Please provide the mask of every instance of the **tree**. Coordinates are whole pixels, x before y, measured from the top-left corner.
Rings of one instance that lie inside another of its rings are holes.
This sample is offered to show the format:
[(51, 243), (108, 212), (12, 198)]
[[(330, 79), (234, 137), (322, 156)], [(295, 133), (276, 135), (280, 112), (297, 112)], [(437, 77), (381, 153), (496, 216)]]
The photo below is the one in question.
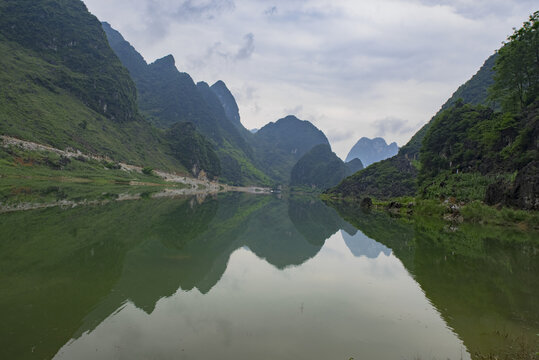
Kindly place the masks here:
[(535, 11), (519, 30), (515, 29), (513, 35), (509, 36), (503, 47), (498, 51), (498, 55), (495, 66), (495, 82), (491, 90), (491, 98), (496, 101), (499, 101), (505, 111), (518, 112), (536, 100), (539, 90), (539, 11)]

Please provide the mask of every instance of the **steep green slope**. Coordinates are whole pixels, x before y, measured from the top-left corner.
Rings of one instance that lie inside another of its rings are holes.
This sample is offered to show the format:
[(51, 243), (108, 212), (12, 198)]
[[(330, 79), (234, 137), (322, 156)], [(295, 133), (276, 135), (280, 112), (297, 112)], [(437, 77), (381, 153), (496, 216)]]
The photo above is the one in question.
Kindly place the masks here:
[(494, 84), (494, 66), (497, 54), (493, 54), (487, 59), (475, 75), (465, 83), (458, 88), (447, 101), (443, 104), (441, 108), (432, 119), (419, 130), (410, 140), (407, 144), (400, 149), (399, 154), (411, 159), (418, 159), (422, 141), (425, 136), (428, 129), (437, 116), (445, 110), (450, 108), (459, 100), (465, 103), (476, 105), (482, 104), (486, 106), (489, 102), (489, 96), (488, 89)]
[[(0, 1), (0, 53), (0, 133), (22, 139), (50, 145), (61, 149), (72, 148), (88, 153), (103, 155), (119, 161), (166, 170), (185, 172), (193, 163), (202, 163), (197, 157), (198, 149), (175, 157), (170, 142), (165, 139), (164, 132), (153, 127), (137, 113), (136, 88), (127, 71), (111, 49), (99, 22), (80, 1), (43, 0), (39, 1)], [(199, 142), (193, 147), (209, 145)], [(212, 152), (211, 148), (207, 147), (202, 152)]]
[(92, 109), (110, 119), (118, 121), (134, 120), (137, 113), (135, 88), (127, 72), (110, 48), (96, 18), (88, 12), (82, 1), (56, 0), (1, 0), (0, 5), (0, 30), (6, 40), (16, 42), (23, 47), (34, 52), (47, 63), (57, 65), (55, 75), (42, 85), (52, 87), (57, 86), (67, 90), (80, 99)]
[(421, 194), (425, 197), (453, 196), (461, 200), (485, 200), (489, 203), (500, 203), (527, 209), (539, 209), (539, 176), (537, 172), (539, 161), (539, 58), (534, 55), (539, 47), (539, 12), (536, 12), (524, 26), (516, 32), (500, 50), (495, 64), (496, 74), (492, 94), (493, 99), (502, 104), (502, 111), (496, 112), (487, 107), (466, 105), (460, 102), (440, 114), (431, 124), (425, 136), (420, 153), (421, 169), (419, 179)]
[(445, 109), (449, 108), (461, 98), (464, 103), (479, 104), (486, 104), (488, 100), (488, 89), (493, 83), (493, 69), (496, 54), (488, 58), (476, 74), (464, 84), (458, 88), (451, 98), (446, 101), (439, 112), (411, 138), (409, 142), (399, 150), (398, 154), (392, 158), (376, 163), (346, 179), (338, 186), (328, 192), (331, 196), (336, 196), (357, 198), (365, 196), (371, 196), (382, 199), (414, 195), (417, 190), (416, 180), (418, 173), (418, 164), (419, 152), (423, 140), (430, 126)]
[(256, 155), (258, 162), (270, 177), (283, 184), (288, 184), (290, 179), (290, 173), (294, 165), (301, 157), (315, 146), (319, 144), (330, 144), (326, 136), (309, 121), (300, 120), (294, 116), (287, 116), (274, 123), (272, 122), (266, 125), (253, 135)]
[(349, 169), (344, 162), (333, 153), (330, 146), (326, 144), (321, 144), (314, 147), (301, 158), (293, 167), (291, 173), (290, 186), (295, 187), (310, 187), (322, 190), (329, 188), (337, 184), (350, 173)]

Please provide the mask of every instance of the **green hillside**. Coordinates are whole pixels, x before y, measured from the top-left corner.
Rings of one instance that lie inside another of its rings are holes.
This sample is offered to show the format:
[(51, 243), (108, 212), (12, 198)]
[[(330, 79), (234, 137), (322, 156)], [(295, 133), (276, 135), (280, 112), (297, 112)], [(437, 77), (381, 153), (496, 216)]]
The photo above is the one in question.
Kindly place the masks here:
[(497, 54), (489, 58), (477, 74), (469, 81), (458, 89), (432, 120), (420, 130), (394, 158), (381, 162), (355, 174), (328, 192), (330, 196), (356, 198), (370, 195), (382, 199), (408, 195), (417, 195), (421, 198), (432, 199), (454, 198), (458, 201), (483, 201), (491, 205), (497, 204), (526, 209), (539, 209), (539, 98), (539, 58), (536, 53), (539, 48), (539, 12), (535, 12), (522, 27), (514, 32)]
[(299, 159), (316, 145), (321, 144), (330, 144), (323, 132), (316, 128), (310, 121), (300, 120), (294, 116), (288, 116), (279, 120), (274, 123), (272, 122), (266, 125), (254, 134), (255, 153), (259, 163), (269, 176), (282, 184), (288, 184), (290, 179), (291, 170)]
[(294, 166), (291, 172), (290, 186), (295, 187), (310, 187), (322, 190), (329, 188), (337, 184), (350, 173), (349, 169), (344, 162), (333, 153), (330, 146), (326, 144), (321, 144), (314, 147), (301, 158)]
[[(106, 156), (116, 161), (124, 161), (132, 164), (186, 173), (193, 163), (205, 163), (197, 157), (199, 153), (209, 153), (213, 151), (208, 144), (201, 142), (188, 146), (193, 150), (176, 157), (171, 146), (178, 141), (168, 141), (164, 132), (155, 128), (138, 113), (136, 88), (128, 73), (109, 46), (99, 21), (89, 13), (81, 1), (44, 0), (40, 1), (9, 1), (1, 0), (0, 5), (0, 93), (0, 134), (49, 145), (62, 149), (71, 148), (86, 153)], [(210, 174), (218, 175), (213, 169)], [(200, 152), (198, 146), (205, 146)]]
[(439, 112), (412, 137), (408, 143), (399, 150), (398, 154), (391, 158), (375, 163), (363, 170), (346, 179), (338, 186), (329, 192), (332, 196), (349, 197), (358, 197), (369, 196), (384, 199), (403, 196), (410, 196), (415, 194), (417, 190), (418, 160), (422, 142), (430, 126), (445, 109), (449, 108), (460, 99), (463, 103), (478, 104), (488, 104), (488, 89), (493, 83), (493, 69), (496, 53), (488, 58), (476, 74), (456, 91), (442, 106)]
[(496, 111), (486, 107), (468, 105), (458, 102), (443, 112), (433, 121), (424, 138), (420, 152), (421, 169), (419, 175), (420, 194), (425, 198), (454, 197), (460, 200), (484, 200), (488, 203), (508, 205), (526, 209), (539, 209), (539, 180), (537, 171), (539, 164), (539, 59), (536, 55), (539, 44), (539, 12), (536, 12), (524, 26), (508, 38), (508, 42), (499, 50), (495, 65), (494, 85), (490, 89), (492, 99), (501, 105), (501, 111)]

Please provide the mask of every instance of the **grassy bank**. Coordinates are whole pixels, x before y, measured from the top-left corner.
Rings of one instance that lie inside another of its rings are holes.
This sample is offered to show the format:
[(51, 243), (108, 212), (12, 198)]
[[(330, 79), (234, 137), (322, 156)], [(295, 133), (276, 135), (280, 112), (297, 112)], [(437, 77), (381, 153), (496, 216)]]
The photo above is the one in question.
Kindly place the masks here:
[(86, 200), (103, 200), (116, 198), (121, 194), (138, 194), (158, 191), (164, 187), (171, 188), (185, 188), (190, 186), (185, 184), (167, 182), (147, 168), (143, 172), (123, 170), (119, 163), (103, 160), (92, 159), (82, 156), (69, 158), (53, 152), (43, 151), (33, 151), (14, 146), (0, 148), (0, 203), (4, 205), (26, 202), (36, 202), (41, 203), (65, 200), (77, 201)]
[(539, 212), (520, 210), (506, 207), (498, 208), (486, 205), (482, 202), (478, 200), (468, 202), (456, 201), (453, 197), (442, 201), (438, 200), (424, 199), (413, 197), (401, 197), (388, 200), (383, 200), (371, 199), (372, 205), (363, 202), (364, 199), (348, 198), (341, 198), (333, 197), (327, 194), (321, 194), (322, 200), (329, 204), (338, 206), (339, 203), (354, 203), (359, 206), (368, 207), (376, 211), (386, 211), (396, 216), (406, 217), (412, 219), (415, 217), (431, 217), (441, 219), (451, 224), (469, 223), (474, 224), (489, 225), (509, 227), (513, 227), (522, 230), (526, 230), (539, 231)]

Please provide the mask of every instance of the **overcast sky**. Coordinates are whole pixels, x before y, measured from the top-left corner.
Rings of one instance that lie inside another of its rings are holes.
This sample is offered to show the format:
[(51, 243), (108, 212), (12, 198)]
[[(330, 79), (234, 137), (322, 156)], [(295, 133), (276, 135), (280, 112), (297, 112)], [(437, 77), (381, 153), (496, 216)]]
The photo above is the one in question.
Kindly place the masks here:
[(93, 14), (116, 29), (150, 62), (173, 53), (178, 69), (189, 73), (195, 81), (205, 81), (211, 84), (220, 79), (228, 85), (239, 104), (242, 122), (248, 128), (259, 128), (288, 114), (311, 121), (327, 135), (335, 152), (343, 159), (359, 137), (383, 136), (388, 142), (396, 141), (401, 147), (430, 118), (461, 84), (472, 76), (508, 35), (535, 11), (536, 0), (403, 0), (397, 1), (323, 0), (83, 0)]

